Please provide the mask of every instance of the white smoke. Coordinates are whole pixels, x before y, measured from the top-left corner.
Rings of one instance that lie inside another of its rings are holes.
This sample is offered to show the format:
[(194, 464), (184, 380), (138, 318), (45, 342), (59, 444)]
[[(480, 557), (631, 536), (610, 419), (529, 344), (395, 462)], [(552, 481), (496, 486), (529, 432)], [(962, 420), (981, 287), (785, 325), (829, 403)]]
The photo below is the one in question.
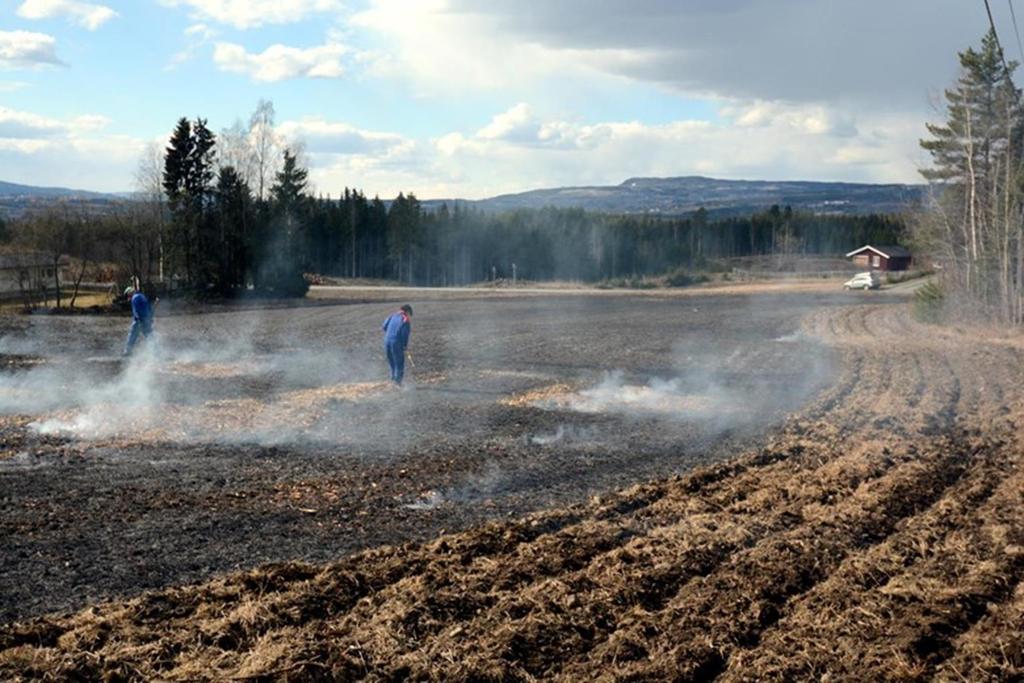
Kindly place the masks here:
[(439, 506), (445, 502), (445, 498), (443, 494), (437, 491), (432, 490), (423, 494), (414, 501), (403, 505), (404, 508), (418, 511), (431, 510)]
[[(159, 349), (157, 343), (152, 339), (136, 348), (136, 353), (125, 361), (120, 372), (108, 381), (82, 384), (73, 379), (64, 379), (57, 368), (47, 368), (40, 372), (29, 371), (22, 381), (23, 387), (31, 393), (41, 396), (54, 391), (54, 379), (66, 389), (57, 395), (49, 394), (54, 404), (51, 408), (65, 408), (64, 414), (30, 423), (29, 427), (41, 434), (96, 439), (147, 428), (165, 400), (161, 386), (152, 380), (158, 366)], [(0, 403), (0, 411), (11, 412), (11, 406)]]
[(528, 436), (527, 440), (531, 445), (546, 446), (563, 446), (579, 444), (586, 444), (598, 442), (605, 436), (594, 425), (579, 425), (567, 423), (558, 425), (557, 429), (552, 433), (539, 433)]
[[(718, 414), (733, 409), (734, 401), (721, 395), (694, 393), (686, 390), (681, 379), (666, 380), (655, 378), (642, 385), (627, 384), (621, 371), (613, 371), (605, 375), (602, 381), (592, 388), (542, 399), (537, 402), (538, 407), (567, 410), (585, 413), (616, 413), (679, 418), (694, 417), (712, 413)], [(560, 430), (547, 441), (560, 441), (566, 435)]]
[[(322, 353), (312, 349), (289, 347), (270, 353), (256, 353), (246, 334), (218, 343), (170, 344), (157, 336), (140, 342), (131, 358), (105, 357), (47, 359), (13, 372), (0, 372), (0, 414), (40, 416), (28, 427), (37, 434), (91, 440), (119, 437), (147, 440), (220, 441), (256, 443), (279, 443), (313, 436), (316, 419), (333, 417), (338, 401), (372, 400), (387, 384), (362, 381), (373, 371), (340, 353)], [(41, 351), (42, 341), (34, 346), (23, 341), (20, 346), (31, 353)]]

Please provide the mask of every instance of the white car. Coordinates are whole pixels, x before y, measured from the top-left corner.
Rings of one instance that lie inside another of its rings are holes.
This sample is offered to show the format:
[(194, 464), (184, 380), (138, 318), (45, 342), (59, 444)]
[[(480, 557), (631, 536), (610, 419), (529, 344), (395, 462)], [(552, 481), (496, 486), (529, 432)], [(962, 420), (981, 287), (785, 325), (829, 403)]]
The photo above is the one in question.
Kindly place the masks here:
[(855, 289), (860, 289), (864, 290), (873, 289), (878, 289), (881, 283), (878, 274), (874, 272), (863, 272), (857, 274), (851, 279), (844, 283), (844, 288), (848, 290)]

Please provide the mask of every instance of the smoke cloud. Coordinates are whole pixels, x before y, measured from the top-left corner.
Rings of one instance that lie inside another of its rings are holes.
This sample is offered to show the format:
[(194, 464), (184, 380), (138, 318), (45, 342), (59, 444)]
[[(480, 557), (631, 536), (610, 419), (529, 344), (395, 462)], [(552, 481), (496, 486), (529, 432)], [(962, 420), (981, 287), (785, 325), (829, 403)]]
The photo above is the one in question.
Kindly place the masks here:
[(452, 303), (418, 302), (411, 348), (418, 366), (409, 370), (410, 390), (394, 390), (387, 381), (378, 326), (394, 304), (224, 310), (157, 318), (157, 339), (143, 342), (134, 357), (123, 361), (118, 354), (126, 326), (124, 319), (81, 317), (33, 317), (29, 325), (0, 336), (0, 353), (14, 358), (0, 374), (0, 415), (30, 416), (33, 435), (123, 445), (144, 443), (309, 444), (358, 447), (360, 453), (393, 454), (448, 443), (494, 443), (543, 452), (588, 455), (622, 447), (696, 448), (738, 428), (753, 432), (777, 421), (830, 378), (829, 358), (814, 341), (801, 335), (792, 303), (779, 301), (783, 315), (740, 299), (721, 299), (714, 310), (668, 300), (632, 301), (582, 296), (553, 299), (516, 298)]

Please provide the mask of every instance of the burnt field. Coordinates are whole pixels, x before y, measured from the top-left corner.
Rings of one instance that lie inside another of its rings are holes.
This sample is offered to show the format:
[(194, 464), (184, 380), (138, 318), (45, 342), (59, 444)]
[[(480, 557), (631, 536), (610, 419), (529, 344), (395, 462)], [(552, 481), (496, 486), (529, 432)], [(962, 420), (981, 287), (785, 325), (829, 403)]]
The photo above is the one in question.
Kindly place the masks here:
[(7, 620), (283, 559), (328, 560), (357, 549), (433, 536), (489, 519), (587, 499), (587, 495), (673, 473), (733, 452), (736, 444), (761, 433), (828, 381), (831, 357), (825, 346), (796, 334), (809, 299), (718, 297), (663, 299), (591, 296), (416, 301), (409, 388), (398, 392), (387, 386), (379, 325), (395, 305), (387, 302), (160, 315), (158, 347), (125, 364), (118, 357), (126, 326), (124, 319), (56, 317), (13, 318), (5, 338), (4, 417), (0, 614)]
[(94, 318), (12, 319), (6, 322), (0, 553), (0, 672), (6, 677), (225, 679), (530, 680), (535, 678), (632, 680), (783, 679), (1006, 679), (1024, 673), (1024, 483), (1019, 440), (1022, 346), (1019, 339), (918, 325), (898, 295), (836, 296), (806, 293), (645, 297), (574, 295), (414, 302), (414, 387), (400, 393), (383, 386), (377, 327), (390, 306), (371, 302), (162, 316), (158, 354), (123, 365), (114, 359), (125, 321)]

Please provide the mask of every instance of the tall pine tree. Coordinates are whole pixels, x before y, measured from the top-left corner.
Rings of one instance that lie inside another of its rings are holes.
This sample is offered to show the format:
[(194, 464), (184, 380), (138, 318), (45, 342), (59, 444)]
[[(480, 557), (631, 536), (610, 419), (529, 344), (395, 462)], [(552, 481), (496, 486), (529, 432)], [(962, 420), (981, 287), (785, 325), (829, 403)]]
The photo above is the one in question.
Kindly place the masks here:
[(960, 54), (961, 73), (954, 87), (946, 91), (947, 122), (927, 125), (932, 138), (920, 143), (932, 155), (933, 167), (921, 171), (925, 178), (936, 183), (938, 194), (936, 212), (919, 226), (918, 237), (945, 265), (944, 272), (948, 285), (1000, 318), (1018, 323), (1022, 321), (1021, 279), (1024, 274), (1024, 240), (1021, 218), (1024, 201), (1021, 190), (1021, 144), (1022, 122), (1021, 93), (1011, 80), (1017, 63), (1006, 63), (995, 35), (991, 30), (983, 39), (979, 50), (970, 48)]
[(283, 164), (270, 191), (272, 219), (264, 243), (264, 257), (261, 269), (264, 286), (278, 294), (285, 296), (300, 296), (309, 289), (303, 273), (309, 262), (310, 246), (307, 239), (306, 214), (310, 200), (305, 193), (308, 183), (308, 170), (298, 165), (297, 156), (290, 150), (286, 149), (283, 154)]
[(183, 268), (186, 283), (193, 284), (195, 276), (194, 267), (196, 221), (192, 191), (192, 170), (195, 142), (190, 121), (183, 117), (177, 123), (166, 150), (163, 177), (163, 187), (167, 196), (172, 218), (171, 230), (168, 235), (167, 254), (171, 272), (180, 275)]

